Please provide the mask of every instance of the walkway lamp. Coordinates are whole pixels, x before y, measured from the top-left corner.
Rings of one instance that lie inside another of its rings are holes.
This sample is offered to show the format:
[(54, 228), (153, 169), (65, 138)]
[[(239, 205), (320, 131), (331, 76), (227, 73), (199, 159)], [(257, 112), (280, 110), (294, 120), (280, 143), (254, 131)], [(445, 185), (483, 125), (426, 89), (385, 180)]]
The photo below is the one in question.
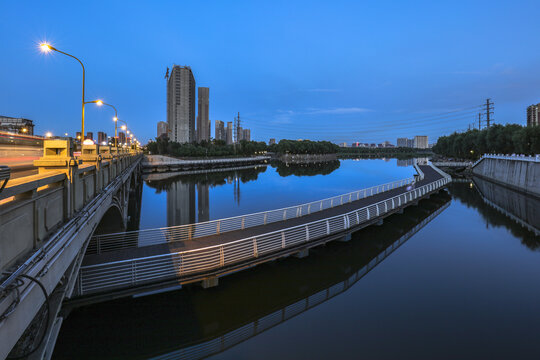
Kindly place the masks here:
[(81, 128), (81, 138), (84, 139), (85, 137), (85, 128), (84, 130), (85, 122), (84, 124), (85, 116), (84, 118), (85, 112), (85, 70), (84, 65), (81, 60), (76, 57), (72, 55), (57, 49), (51, 45), (47, 43), (41, 43), (40, 46), (42, 52), (47, 53), (54, 51), (63, 54), (72, 58), (78, 61), (82, 68), (82, 97)]

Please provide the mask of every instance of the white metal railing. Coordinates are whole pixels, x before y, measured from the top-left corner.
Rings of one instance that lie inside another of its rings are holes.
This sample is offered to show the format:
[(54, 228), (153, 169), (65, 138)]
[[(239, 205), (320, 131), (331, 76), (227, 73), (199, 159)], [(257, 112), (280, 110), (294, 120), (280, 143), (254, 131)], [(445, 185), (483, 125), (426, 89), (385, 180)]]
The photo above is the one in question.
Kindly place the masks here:
[(183, 348), (151, 358), (151, 360), (173, 360), (202, 359), (221, 352), (235, 345), (286, 321), (299, 314), (317, 306), (322, 303), (346, 291), (354, 285), (379, 264), (393, 253), (403, 244), (427, 224), (449, 207), (450, 201), (416, 225), (405, 234), (381, 251), (365, 265), (343, 280), (280, 309), (261, 317), (256, 320), (218, 337), (193, 345), (189, 345)]
[(433, 162), (433, 165), (437, 166), (446, 167), (468, 167), (473, 165), (473, 162), (454, 162), (448, 161), (446, 162)]
[(536, 162), (540, 162), (540, 154), (534, 155), (511, 154), (512, 155), (498, 154), (485, 154), (473, 164), (472, 167), (474, 167), (484, 159), (497, 159), (508, 160), (521, 161)]
[(157, 281), (169, 278), (195, 274), (217, 269), (257, 258), (261, 256), (305, 243), (343, 231), (371, 220), (422, 197), (426, 194), (438, 189), (451, 181), (448, 177), (444, 176), (429, 183), (401, 194), (347, 213), (283, 229), (222, 244), (191, 250), (93, 265), (83, 266), (79, 273), (79, 295), (105, 290), (109, 288), (132, 286), (151, 281)]
[[(151, 229), (101, 235), (97, 235), (92, 238), (87, 250), (87, 254), (95, 254), (103, 252), (119, 250), (125, 248), (146, 246), (170, 242), (182, 241), (229, 232), (291, 219), (314, 213), (337, 206), (342, 205), (413, 183), (415, 178), (408, 178), (392, 182), (313, 202), (284, 208), (198, 223)], [(423, 172), (418, 168), (420, 179), (424, 178)]]

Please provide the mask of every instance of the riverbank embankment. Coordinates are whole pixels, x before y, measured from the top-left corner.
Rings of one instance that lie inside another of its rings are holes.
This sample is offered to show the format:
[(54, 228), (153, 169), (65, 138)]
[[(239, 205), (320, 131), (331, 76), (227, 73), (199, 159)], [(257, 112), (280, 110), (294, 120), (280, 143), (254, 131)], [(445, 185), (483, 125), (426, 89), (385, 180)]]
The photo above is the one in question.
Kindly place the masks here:
[(474, 175), (509, 187), (535, 196), (540, 197), (540, 157), (524, 156), (518, 156), (514, 155), (510, 156), (502, 155), (484, 155), (481, 159), (474, 164), (472, 171)]

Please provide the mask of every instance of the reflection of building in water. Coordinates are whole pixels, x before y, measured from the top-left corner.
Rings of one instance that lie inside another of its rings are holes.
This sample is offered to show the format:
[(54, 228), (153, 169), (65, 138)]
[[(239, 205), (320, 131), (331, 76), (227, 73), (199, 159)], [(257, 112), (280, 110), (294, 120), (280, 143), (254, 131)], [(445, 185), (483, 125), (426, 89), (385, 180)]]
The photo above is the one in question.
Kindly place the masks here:
[(402, 167), (404, 167), (413, 166), (414, 160), (414, 159), (410, 158), (412, 159), (399, 160), (398, 158), (397, 162), (397, 166)]
[(209, 215), (209, 185), (205, 184), (197, 183), (198, 207), (198, 217), (197, 222), (205, 222), (210, 220)]
[[(181, 225), (199, 222), (209, 221), (210, 217), (209, 212), (209, 184), (197, 183), (197, 187), (193, 182), (183, 182), (180, 180), (172, 183), (167, 192), (167, 226), (172, 226)], [(195, 189), (197, 188), (197, 208), (195, 202), (196, 198)]]
[(233, 181), (234, 183), (234, 200), (239, 206), (240, 202), (240, 194), (241, 196), (240, 187), (240, 180), (237, 174), (236, 174)]
[(184, 183), (180, 180), (171, 184), (167, 192), (167, 226), (171, 226), (187, 224), (195, 222), (195, 183)]

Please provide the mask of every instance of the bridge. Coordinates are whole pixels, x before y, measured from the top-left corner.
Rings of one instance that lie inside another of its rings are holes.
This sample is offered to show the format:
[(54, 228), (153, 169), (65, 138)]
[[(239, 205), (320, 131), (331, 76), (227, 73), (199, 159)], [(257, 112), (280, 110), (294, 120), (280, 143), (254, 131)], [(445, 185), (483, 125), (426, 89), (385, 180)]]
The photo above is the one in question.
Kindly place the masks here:
[(0, 193), (0, 268), (2, 272), (0, 290), (0, 358), (5, 358), (20, 338), (32, 338), (35, 334), (24, 332), (32, 330), (32, 323), (45, 308), (47, 323), (46, 334), (37, 352), (42, 354), (49, 339), (54, 339), (61, 323), (56, 317), (64, 299), (72, 295), (75, 282), (89, 240), (93, 234), (114, 231), (125, 231), (128, 224), (128, 210), (135, 208), (141, 190), (140, 171), (142, 155), (138, 150), (95, 145), (83, 145), (81, 157), (74, 157), (74, 144), (68, 140), (45, 140), (43, 148), (43, 156), (34, 162), (39, 174), (8, 180), (6, 185)]
[(437, 192), (451, 181), (450, 177), (431, 164), (415, 165), (418, 173), (414, 178), (405, 179), (298, 206), (200, 223), (163, 228), (94, 236), (91, 240), (79, 274), (73, 296), (99, 297), (104, 299), (151, 292), (162, 288), (198, 282), (204, 287), (217, 286), (219, 277), (286, 256), (294, 255), (300, 257), (307, 256), (310, 248), (338, 239), (346, 241), (350, 239), (351, 233), (372, 224), (381, 224), (384, 218)]

